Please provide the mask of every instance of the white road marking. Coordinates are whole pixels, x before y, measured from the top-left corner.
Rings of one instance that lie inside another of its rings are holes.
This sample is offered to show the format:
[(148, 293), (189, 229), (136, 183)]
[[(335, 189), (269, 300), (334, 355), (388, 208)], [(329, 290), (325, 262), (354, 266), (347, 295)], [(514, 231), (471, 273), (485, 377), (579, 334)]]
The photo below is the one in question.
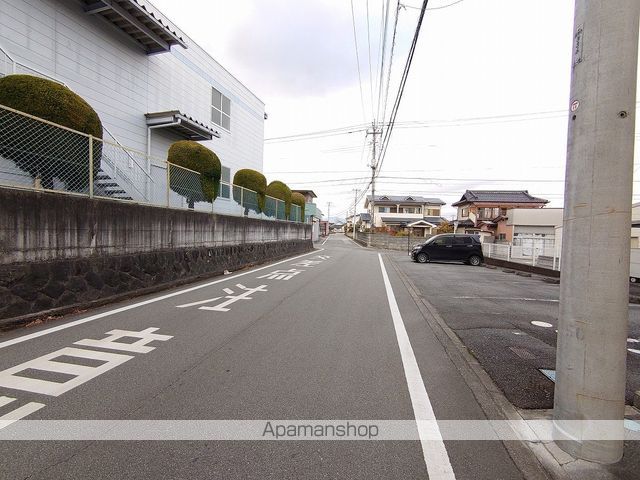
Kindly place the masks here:
[[(45, 404), (34, 402), (30, 402), (0, 417), (0, 430), (15, 422), (37, 411), (46, 406)], [(15, 398), (0, 396), (0, 407), (8, 404), (16, 400)]]
[(553, 327), (553, 325), (547, 322), (537, 321), (531, 321), (530, 323), (535, 326), (537, 326), (545, 328), (549, 328)]
[(640, 343), (640, 340), (632, 338), (629, 338), (628, 337), (627, 342), (632, 343)]
[[(66, 347), (56, 351), (0, 372), (0, 386), (13, 389), (53, 396), (58, 396), (133, 358), (134, 356)], [(29, 369), (67, 374), (76, 377), (64, 382), (56, 382), (15, 375)], [(103, 361), (104, 363), (96, 367), (66, 363), (52, 360), (63, 355), (73, 357)]]
[[(11, 339), (0, 343), (0, 349), (14, 345), (59, 331), (106, 317), (146, 305), (204, 288), (223, 282), (235, 279), (242, 276), (250, 274), (303, 257), (317, 253), (315, 250), (292, 258), (287, 259), (232, 276), (224, 278), (178, 291), (152, 298), (144, 301), (129, 305), (81, 319), (47, 329)], [(323, 248), (318, 251), (323, 251)]]
[(303, 260), (299, 262), (291, 265), (296, 266), (307, 268), (312, 268), (322, 263), (322, 261), (314, 260)]
[[(166, 341), (174, 337), (172, 336), (152, 333), (158, 330), (158, 328), (148, 328), (140, 332), (124, 330), (113, 330), (106, 333), (109, 336), (101, 340), (85, 339), (75, 342), (74, 345), (88, 346), (100, 348), (139, 353), (148, 353), (156, 348), (146, 345), (153, 341)], [(126, 337), (133, 338), (138, 338), (138, 341), (131, 343), (124, 343), (115, 341)]]
[(327, 236), (327, 237), (321, 245), (324, 246), (325, 243), (329, 240), (330, 236)]
[(270, 273), (256, 277), (258, 279), (264, 279), (264, 278), (272, 280), (282, 280), (287, 281), (299, 274), (304, 272), (304, 270), (290, 269), (288, 270), (276, 270)]
[[(241, 300), (251, 300), (253, 297), (248, 296), (257, 292), (265, 292), (269, 291), (266, 289), (267, 285), (261, 285), (257, 287), (253, 288), (248, 288), (241, 284), (237, 284), (237, 287), (244, 291), (243, 293), (236, 295), (230, 295), (226, 296), (227, 300), (218, 305), (211, 307), (204, 306), (198, 308), (201, 310), (215, 311), (226, 312), (230, 310), (227, 306)], [(230, 289), (223, 289), (228, 293), (233, 294), (233, 291), (227, 291)]]
[(381, 255), (378, 254), (381, 270), (394, 327), (400, 351), (408, 388), (423, 452), (424, 459), (430, 480), (445, 480), (456, 479), (438, 426), (436, 422), (436, 418), (425, 386), (407, 333)]
[[(175, 308), (183, 308), (210, 303), (220, 299), (221, 297), (215, 297), (215, 298), (204, 300), (199, 301), (181, 305), (179, 305)], [(224, 291), (230, 290), (225, 288)]]
[(640, 354), (640, 350), (636, 349), (629, 349), (631, 348), (627, 349), (629, 352), (637, 354)]
[(560, 300), (552, 299), (546, 299), (519, 297), (503, 297), (487, 296), (483, 297), (479, 296), (454, 296), (449, 298), (462, 299), (484, 299), (505, 300), (524, 301), (539, 302), (543, 302), (558, 303)]

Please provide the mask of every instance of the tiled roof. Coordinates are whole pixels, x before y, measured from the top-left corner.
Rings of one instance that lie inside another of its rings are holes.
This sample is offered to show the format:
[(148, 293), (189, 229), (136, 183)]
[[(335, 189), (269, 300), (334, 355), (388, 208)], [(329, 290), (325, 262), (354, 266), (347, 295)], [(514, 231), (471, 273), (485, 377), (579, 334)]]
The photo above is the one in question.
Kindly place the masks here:
[(426, 216), (421, 219), (419, 218), (394, 217), (393, 217), (380, 216), (383, 223), (392, 224), (411, 223), (422, 220), (437, 225), (447, 221), (447, 220), (441, 217), (433, 216)]
[(527, 190), (467, 190), (458, 202), (453, 203), (452, 206), (457, 206), (469, 203), (484, 202), (509, 204), (514, 203), (548, 203), (548, 200), (536, 197), (529, 194)]
[[(441, 205), (445, 205), (445, 202), (438, 198), (431, 198), (413, 195), (396, 196), (388, 195), (375, 195), (375, 202), (384, 202), (409, 203), (421, 204), (425, 203)], [(373, 197), (371, 195), (367, 196), (367, 201), (372, 201)]]

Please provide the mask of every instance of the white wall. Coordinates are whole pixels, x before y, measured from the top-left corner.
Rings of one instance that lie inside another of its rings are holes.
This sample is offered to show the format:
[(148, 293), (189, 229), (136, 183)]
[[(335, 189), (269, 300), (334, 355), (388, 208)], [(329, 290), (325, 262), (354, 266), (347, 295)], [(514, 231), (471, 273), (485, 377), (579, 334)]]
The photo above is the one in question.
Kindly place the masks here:
[[(147, 134), (144, 113), (168, 110), (179, 110), (221, 132), (223, 137), (202, 143), (217, 153), (224, 165), (231, 168), (231, 177), (239, 168), (253, 168), (261, 171), (263, 166), (264, 104), (193, 41), (183, 34), (189, 48), (174, 46), (171, 52), (147, 56), (140, 45), (102, 17), (84, 14), (81, 2), (74, 0), (0, 0), (0, 43), (15, 59), (58, 79), (84, 98), (99, 114), (103, 123), (124, 146), (145, 151)], [(212, 85), (231, 99), (231, 133), (211, 123), (211, 89)], [(156, 132), (152, 134), (152, 154), (164, 158), (169, 145), (177, 138)]]
[(552, 229), (556, 226), (562, 225), (563, 217), (563, 208), (539, 208), (533, 209), (523, 208), (521, 209), (509, 209), (507, 212), (507, 225), (522, 226), (535, 226), (548, 227)]

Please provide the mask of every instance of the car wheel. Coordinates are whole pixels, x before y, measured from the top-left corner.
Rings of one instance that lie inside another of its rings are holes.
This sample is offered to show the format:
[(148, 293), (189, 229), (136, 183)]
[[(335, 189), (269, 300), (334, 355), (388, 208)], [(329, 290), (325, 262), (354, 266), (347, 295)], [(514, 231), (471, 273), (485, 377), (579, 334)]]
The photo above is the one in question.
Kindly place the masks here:
[(637, 283), (638, 279), (635, 277), (630, 277), (630, 282), (633, 283)]
[(473, 266), (478, 266), (481, 264), (481, 260), (480, 256), (476, 255), (472, 255), (468, 260), (468, 263)]
[(423, 253), (419, 253), (416, 257), (417, 262), (422, 263), (427, 263), (429, 262), (429, 258), (427, 254)]

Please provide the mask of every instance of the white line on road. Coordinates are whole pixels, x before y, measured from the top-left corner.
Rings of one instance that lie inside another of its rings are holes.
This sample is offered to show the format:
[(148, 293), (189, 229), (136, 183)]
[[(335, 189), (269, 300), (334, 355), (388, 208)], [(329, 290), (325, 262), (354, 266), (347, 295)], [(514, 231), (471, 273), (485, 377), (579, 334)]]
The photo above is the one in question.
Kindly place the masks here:
[(321, 245), (324, 246), (325, 242), (326, 243), (330, 237), (328, 235), (326, 239), (325, 239)]
[(129, 305), (81, 319), (61, 325), (23, 336), (0, 342), (0, 349), (4, 348), (59, 331), (129, 310), (176, 296), (187, 293), (226, 281), (230, 280), (281, 264), (323, 251), (324, 249), (314, 250), (314, 251), (264, 266), (231, 276), (227, 276), (217, 280), (178, 291), (152, 298), (144, 301)]
[(560, 301), (556, 299), (541, 299), (537, 298), (515, 297), (507, 297), (485, 296), (454, 296), (449, 298), (460, 299), (481, 299), (504, 300), (519, 301), (542, 302), (557, 303)]
[(424, 458), (430, 480), (447, 480), (456, 479), (439, 428), (435, 422), (436, 418), (425, 386), (405, 327), (381, 255), (378, 255), (389, 306), (400, 351), (408, 388), (416, 421)]

